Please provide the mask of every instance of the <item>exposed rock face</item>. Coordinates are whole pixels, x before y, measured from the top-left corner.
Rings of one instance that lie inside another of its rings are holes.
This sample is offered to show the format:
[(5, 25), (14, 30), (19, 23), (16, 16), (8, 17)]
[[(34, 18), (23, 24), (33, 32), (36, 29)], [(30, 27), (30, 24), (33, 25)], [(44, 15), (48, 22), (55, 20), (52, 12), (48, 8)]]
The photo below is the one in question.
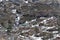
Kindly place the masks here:
[[(0, 2), (1, 3), (0, 6), (0, 34), (1, 32), (0, 36), (1, 34), (4, 35), (4, 39), (5, 38), (8, 40), (8, 39), (13, 40), (56, 40), (60, 39), (60, 35), (59, 37), (60, 33), (60, 11), (58, 6), (58, 2), (57, 4), (55, 0), (51, 1), (53, 0), (38, 0), (40, 2), (35, 2), (36, 0), (33, 0), (33, 3), (32, 0), (17, 0), (19, 1), (13, 0), (9, 0), (11, 1), (6, 1)], [(1, 40), (3, 39), (4, 40), (3, 38)]]

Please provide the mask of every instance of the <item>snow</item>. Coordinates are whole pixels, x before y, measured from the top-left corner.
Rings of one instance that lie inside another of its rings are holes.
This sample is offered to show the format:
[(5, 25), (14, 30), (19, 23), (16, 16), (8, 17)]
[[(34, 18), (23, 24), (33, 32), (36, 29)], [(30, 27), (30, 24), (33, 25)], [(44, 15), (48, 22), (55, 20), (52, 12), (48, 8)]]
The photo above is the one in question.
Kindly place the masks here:
[(18, 21), (20, 20), (20, 17), (17, 17)]
[(28, 3), (28, 1), (25, 1), (25, 3)]
[(51, 17), (52, 20), (54, 17)]
[(55, 26), (51, 27), (47, 27), (47, 29), (51, 29), (55, 27)]
[(32, 25), (32, 27), (36, 27), (37, 26), (38, 28), (39, 24), (35, 24), (37, 25)]
[(53, 33), (58, 33), (58, 31), (53, 31)]
[(19, 35), (19, 37), (20, 39), (20, 36), (23, 37), (25, 36)]
[(3, 0), (0, 0), (1, 3)]
[(31, 22), (36, 21), (36, 19), (32, 19), (34, 20), (31, 20)]
[(33, 24), (32, 27), (35, 27)]
[(46, 21), (54, 18), (55, 17), (51, 17), (49, 18), (44, 20), (39, 23), (43, 23), (46, 24), (48, 22)]
[(46, 24), (46, 20), (44, 20), (42, 21), (40, 22)]
[(20, 19), (20, 17), (18, 17), (14, 20), (17, 21), (21, 20)]
[(57, 33), (56, 37), (60, 37), (59, 33), (58, 35)]
[(27, 20), (25, 23), (29, 23)]
[(38, 27), (40, 25), (38, 24), (34, 25)]
[(31, 30), (23, 30), (22, 33), (29, 32)]
[(0, 28), (2, 28), (1, 26)]
[(45, 19), (45, 17), (40, 17), (40, 19)]
[(45, 29), (46, 27), (45, 26), (41, 26), (41, 29)]
[(42, 38), (40, 37), (36, 37), (33, 35), (31, 36), (30, 37), (34, 40), (42, 40)]
[(7, 31), (6, 29), (5, 31)]
[(13, 8), (12, 13), (16, 13), (16, 9), (14, 9)]
[(52, 39), (47, 39), (50, 40)]
[(54, 18), (55, 17), (51, 17), (46, 20), (49, 20)]
[(60, 35), (59, 34), (55, 34), (54, 36), (54, 40), (56, 37), (60, 37)]

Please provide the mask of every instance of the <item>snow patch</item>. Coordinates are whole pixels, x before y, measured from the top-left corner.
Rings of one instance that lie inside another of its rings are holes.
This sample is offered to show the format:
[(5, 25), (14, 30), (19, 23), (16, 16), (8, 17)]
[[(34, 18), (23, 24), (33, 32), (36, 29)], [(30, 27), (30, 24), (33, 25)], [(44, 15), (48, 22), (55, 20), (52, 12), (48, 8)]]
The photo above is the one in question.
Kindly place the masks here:
[(28, 1), (25, 1), (25, 3), (28, 3)]
[(0, 0), (1, 3), (3, 0)]
[(29, 37), (33, 38), (31, 39), (38, 40), (42, 40), (42, 38), (40, 37), (36, 37), (33, 35)]
[(16, 9), (14, 9), (13, 8), (12, 13), (16, 13)]

